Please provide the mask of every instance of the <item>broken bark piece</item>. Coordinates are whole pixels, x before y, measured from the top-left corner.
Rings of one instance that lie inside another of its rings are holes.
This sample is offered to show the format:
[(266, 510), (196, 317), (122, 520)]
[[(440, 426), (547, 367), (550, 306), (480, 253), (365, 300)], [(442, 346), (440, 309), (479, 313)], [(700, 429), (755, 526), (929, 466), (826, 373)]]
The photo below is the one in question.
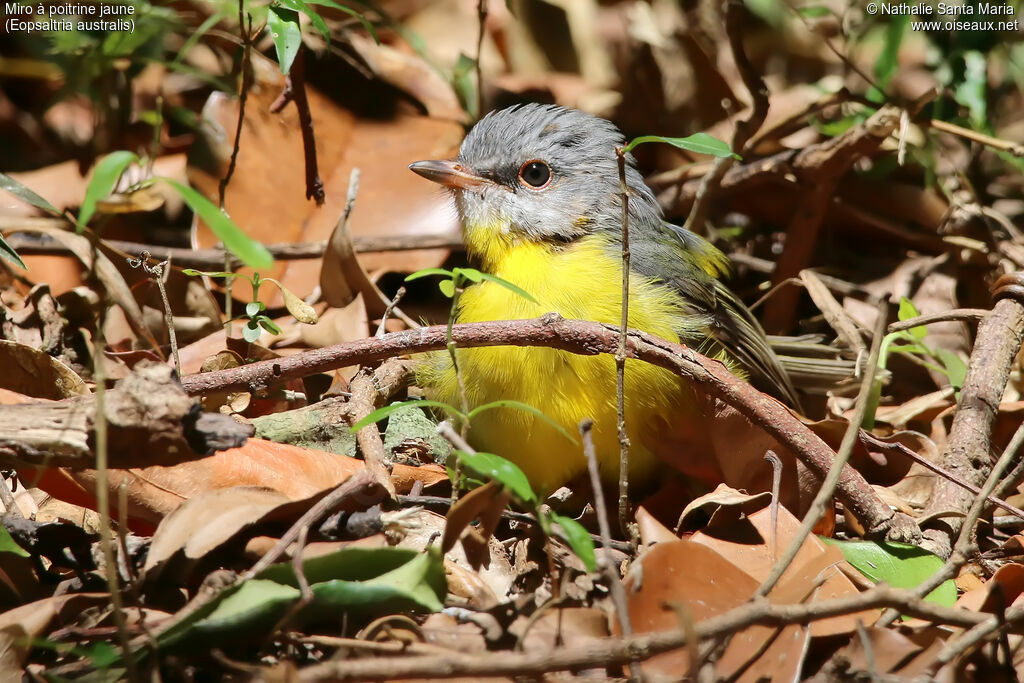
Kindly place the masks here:
[[(187, 395), (169, 366), (151, 361), (140, 361), (130, 375), (105, 394), (105, 412), (109, 427), (109, 466), (113, 468), (144, 467), (155, 465), (170, 465), (203, 457), (216, 451), (242, 445), (253, 431), (251, 426), (241, 424), (227, 416), (203, 413), (198, 403)], [(96, 466), (93, 451), (97, 408), (95, 394), (46, 403), (23, 404), (6, 407), (0, 414), (0, 462), (7, 466), (44, 466), (86, 469)]]

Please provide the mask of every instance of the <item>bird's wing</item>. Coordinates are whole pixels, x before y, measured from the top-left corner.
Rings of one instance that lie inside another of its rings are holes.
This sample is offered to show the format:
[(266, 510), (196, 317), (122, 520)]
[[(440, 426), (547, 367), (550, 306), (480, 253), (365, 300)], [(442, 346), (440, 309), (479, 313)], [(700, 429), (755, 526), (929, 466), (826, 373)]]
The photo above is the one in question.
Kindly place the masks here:
[(755, 382), (767, 384), (775, 395), (794, 406), (799, 406), (797, 395), (788, 375), (768, 343), (763, 329), (746, 306), (720, 279), (728, 274), (729, 262), (724, 254), (698, 235), (675, 225), (663, 223), (661, 229), (639, 232), (636, 244), (631, 244), (631, 251), (637, 254), (632, 270), (669, 284), (684, 297), (695, 313), (705, 316), (707, 330), (721, 348), (751, 373)]

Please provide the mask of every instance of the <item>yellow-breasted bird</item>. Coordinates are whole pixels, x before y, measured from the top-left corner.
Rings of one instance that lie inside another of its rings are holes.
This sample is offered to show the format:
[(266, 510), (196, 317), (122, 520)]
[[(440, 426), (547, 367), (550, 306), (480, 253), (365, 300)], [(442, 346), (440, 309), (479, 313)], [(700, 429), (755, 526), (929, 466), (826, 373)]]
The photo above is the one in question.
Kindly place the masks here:
[[(615, 149), (625, 141), (621, 132), (609, 121), (569, 108), (529, 104), (490, 113), (470, 130), (455, 161), (420, 161), (409, 166), (415, 173), (451, 189), (462, 224), (468, 253), (484, 270), (519, 286), (536, 298), (536, 304), (496, 282), (486, 281), (468, 287), (461, 296), (456, 322), (525, 319), (555, 312), (564, 317), (619, 325), (621, 318), (621, 199)], [(629, 156), (626, 167), (631, 257), (628, 326), (692, 347), (722, 360), (737, 374), (747, 374), (784, 400), (795, 402), (794, 388), (751, 311), (720, 280), (728, 271), (728, 259), (702, 237), (665, 221), (659, 205)], [(514, 399), (533, 406), (574, 435), (582, 418), (593, 418), (595, 448), (604, 478), (614, 479), (618, 472), (618, 458), (615, 364), (612, 356), (583, 356), (552, 349), (508, 346), (456, 350), (470, 408), (501, 399)], [(521, 467), (539, 493), (548, 493), (586, 470), (583, 450), (546, 422), (525, 411), (507, 408), (485, 411), (475, 418), (469, 436), (475, 447), (508, 458)], [(625, 394), (632, 480), (650, 478), (656, 469), (650, 440), (695, 405), (688, 384), (668, 371), (634, 360), (627, 364)], [(447, 354), (437, 354), (428, 361), (419, 378), (434, 398), (459, 407), (461, 400), (453, 367)]]

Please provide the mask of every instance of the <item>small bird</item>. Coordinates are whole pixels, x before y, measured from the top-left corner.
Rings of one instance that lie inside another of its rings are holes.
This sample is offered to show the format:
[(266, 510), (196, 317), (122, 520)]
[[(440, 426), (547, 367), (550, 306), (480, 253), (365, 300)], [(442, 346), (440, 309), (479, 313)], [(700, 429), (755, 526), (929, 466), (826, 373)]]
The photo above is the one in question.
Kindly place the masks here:
[[(620, 324), (622, 295), (621, 199), (615, 148), (624, 143), (623, 134), (609, 121), (566, 107), (527, 104), (489, 113), (468, 132), (454, 161), (428, 160), (410, 164), (410, 170), (451, 190), (462, 223), (468, 255), (486, 272), (513, 283), (533, 296), (535, 303), (496, 282), (485, 280), (464, 290), (456, 315), (456, 323), (535, 318), (554, 311), (565, 318)], [(666, 222), (654, 195), (627, 154), (626, 167), (631, 252), (628, 326), (689, 346), (723, 361), (736, 375), (749, 376), (783, 400), (796, 404), (795, 390), (754, 316), (721, 280), (730, 270), (725, 254), (694, 233)], [(619, 466), (615, 363), (611, 355), (583, 356), (553, 349), (505, 346), (456, 350), (469, 408), (505, 398), (520, 401), (535, 408), (573, 435), (582, 419), (592, 417), (595, 449), (603, 479), (615, 480)], [(469, 438), (476, 448), (505, 457), (520, 466), (538, 492), (546, 495), (587, 470), (583, 450), (547, 422), (526, 411), (504, 408), (481, 412), (473, 421)], [(642, 362), (629, 361), (625, 375), (626, 424), (630, 440), (630, 481), (651, 480), (659, 462), (652, 448), (657, 432), (696, 409), (693, 392), (684, 380), (667, 371)], [(421, 368), (420, 381), (434, 398), (458, 407), (462, 400), (449, 355), (437, 353)]]

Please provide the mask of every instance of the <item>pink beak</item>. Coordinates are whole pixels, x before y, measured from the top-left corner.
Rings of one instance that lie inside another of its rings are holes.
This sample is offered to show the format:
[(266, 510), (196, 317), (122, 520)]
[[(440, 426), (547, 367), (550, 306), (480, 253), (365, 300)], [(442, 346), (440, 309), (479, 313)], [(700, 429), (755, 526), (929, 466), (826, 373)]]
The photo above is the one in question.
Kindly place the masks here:
[(408, 168), (417, 174), (429, 180), (453, 189), (472, 189), (487, 184), (491, 185), (492, 181), (473, 172), (455, 161), (441, 160), (427, 160), (411, 163)]

